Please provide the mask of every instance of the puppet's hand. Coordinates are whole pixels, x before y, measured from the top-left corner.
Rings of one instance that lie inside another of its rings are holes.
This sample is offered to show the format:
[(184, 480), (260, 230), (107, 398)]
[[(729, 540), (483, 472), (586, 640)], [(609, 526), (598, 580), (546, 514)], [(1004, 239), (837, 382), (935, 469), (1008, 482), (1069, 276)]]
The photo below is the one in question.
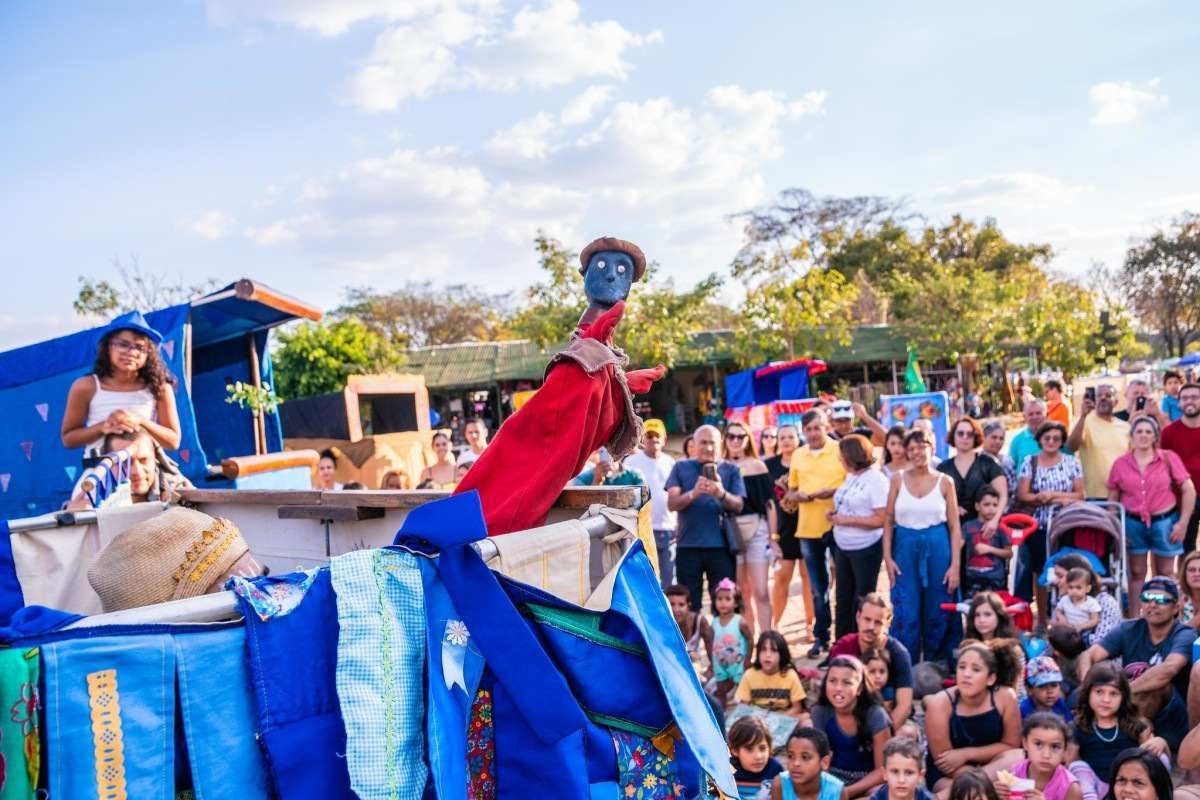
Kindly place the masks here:
[(632, 394), (642, 394), (648, 392), (652, 384), (663, 377), (666, 371), (665, 366), (661, 365), (652, 368), (635, 370), (626, 372), (626, 377), (627, 383)]
[(612, 307), (596, 318), (594, 322), (581, 329), (580, 333), (583, 338), (590, 338), (598, 340), (606, 344), (610, 343), (615, 328), (622, 318), (625, 306), (624, 301), (617, 301)]

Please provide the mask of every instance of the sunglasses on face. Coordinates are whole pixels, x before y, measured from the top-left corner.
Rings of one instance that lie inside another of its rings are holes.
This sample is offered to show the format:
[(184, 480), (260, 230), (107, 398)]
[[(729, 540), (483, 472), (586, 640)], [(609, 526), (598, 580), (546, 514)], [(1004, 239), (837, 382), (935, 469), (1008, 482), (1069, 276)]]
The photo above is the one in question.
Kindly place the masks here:
[(116, 339), (111, 342), (111, 346), (122, 352), (130, 352), (137, 355), (147, 354), (149, 351), (149, 346), (121, 339)]
[(1151, 603), (1164, 606), (1175, 604), (1175, 599), (1168, 594), (1155, 592), (1142, 592), (1140, 595), (1141, 602), (1149, 604)]
[(961, 429), (955, 432), (955, 437), (973, 437), (974, 434), (973, 431), (966, 429)]
[(726, 437), (729, 440), (736, 441), (743, 440), (747, 438), (747, 434), (727, 434)]

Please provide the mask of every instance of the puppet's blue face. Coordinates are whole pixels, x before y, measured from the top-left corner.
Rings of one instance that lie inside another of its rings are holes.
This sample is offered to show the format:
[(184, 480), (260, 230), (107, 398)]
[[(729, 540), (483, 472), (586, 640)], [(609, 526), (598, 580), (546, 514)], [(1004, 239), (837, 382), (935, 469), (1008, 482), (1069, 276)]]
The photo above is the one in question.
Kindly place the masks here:
[(585, 293), (591, 303), (607, 308), (628, 297), (635, 272), (633, 260), (628, 254), (620, 251), (598, 251), (590, 257), (585, 275)]

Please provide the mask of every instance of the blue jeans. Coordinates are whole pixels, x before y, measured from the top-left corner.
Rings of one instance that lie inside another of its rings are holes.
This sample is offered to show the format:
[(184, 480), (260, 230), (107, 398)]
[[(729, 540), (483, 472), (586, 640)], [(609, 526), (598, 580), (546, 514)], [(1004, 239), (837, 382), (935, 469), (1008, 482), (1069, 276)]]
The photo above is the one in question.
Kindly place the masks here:
[(951, 562), (950, 535), (945, 523), (917, 530), (896, 525), (893, 542), (893, 558), (900, 571), (891, 589), (894, 612), (891, 632), (910, 653), (913, 663), (924, 661), (949, 661), (953, 649), (962, 637), (957, 612), (943, 610), (940, 605), (954, 601), (943, 580)]
[(819, 538), (814, 539), (800, 538), (799, 542), (813, 597), (814, 613), (815, 618), (813, 636), (818, 644), (827, 645), (829, 641), (831, 622), (831, 610), (829, 600), (830, 576), (827, 560), (834, 550), (832, 531), (828, 531)]

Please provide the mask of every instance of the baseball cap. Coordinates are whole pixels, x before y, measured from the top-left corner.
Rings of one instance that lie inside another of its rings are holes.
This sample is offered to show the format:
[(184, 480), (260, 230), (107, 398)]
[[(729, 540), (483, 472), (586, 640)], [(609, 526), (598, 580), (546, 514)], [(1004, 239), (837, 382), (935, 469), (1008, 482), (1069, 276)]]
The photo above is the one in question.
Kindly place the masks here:
[(665, 425), (661, 419), (653, 418), (644, 421), (643, 426), (644, 432), (648, 434), (653, 433), (664, 439), (666, 438), (666, 430)]
[(835, 420), (840, 419), (853, 419), (854, 415), (851, 401), (840, 400), (835, 402), (831, 405), (830, 418)]
[(1039, 656), (1029, 661), (1025, 669), (1025, 677), (1028, 684), (1034, 687), (1038, 687), (1053, 683), (1063, 683), (1063, 676), (1058, 664), (1050, 656)]
[(1180, 594), (1178, 584), (1171, 578), (1163, 576), (1156, 576), (1146, 580), (1142, 586), (1142, 592), (1161, 591), (1167, 593), (1176, 601), (1180, 599)]

